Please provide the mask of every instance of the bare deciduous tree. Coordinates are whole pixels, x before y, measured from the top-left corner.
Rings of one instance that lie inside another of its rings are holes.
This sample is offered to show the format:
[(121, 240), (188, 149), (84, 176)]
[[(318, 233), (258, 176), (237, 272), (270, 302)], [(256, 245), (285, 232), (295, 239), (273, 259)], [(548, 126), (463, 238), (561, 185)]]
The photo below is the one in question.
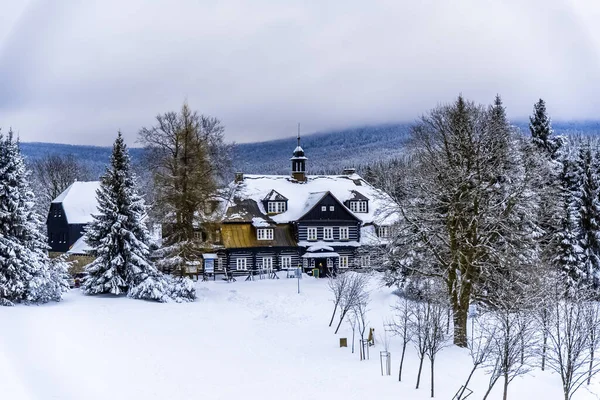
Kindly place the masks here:
[(328, 287), (330, 291), (333, 295), (334, 309), (330, 320), (329, 327), (331, 327), (335, 317), (338, 307), (342, 301), (344, 295), (347, 289), (349, 279), (347, 274), (343, 273), (339, 273), (335, 276), (331, 275), (328, 278)]
[(64, 191), (69, 185), (78, 180), (83, 181), (92, 179), (91, 173), (86, 166), (81, 163), (71, 154), (64, 155), (54, 154), (48, 154), (41, 158), (34, 161), (32, 165), (33, 172), (33, 176), (41, 191), (39, 198), (47, 205)]
[(412, 304), (410, 316), (411, 335), (413, 339), (413, 343), (419, 358), (419, 365), (416, 384), (416, 389), (419, 389), (422, 369), (427, 350), (427, 334), (429, 315), (428, 316), (429, 310), (425, 302), (416, 302)]
[(556, 297), (551, 309), (551, 316), (547, 334), (549, 345), (547, 351), (547, 366), (561, 377), (564, 397), (565, 400), (570, 400), (580, 387), (600, 370), (600, 363), (593, 357), (598, 347), (597, 337), (600, 332), (600, 320), (598, 310), (598, 304), (589, 302), (586, 294), (577, 294), (567, 298)]
[(363, 301), (363, 297), (368, 295), (367, 291), (368, 277), (367, 275), (360, 273), (352, 273), (347, 276), (348, 281), (343, 295), (342, 296), (339, 307), (340, 309), (340, 317), (339, 322), (334, 333), (337, 334), (342, 323), (347, 314), (360, 302)]
[[(461, 400), (475, 371), (487, 362), (491, 355), (492, 351), (492, 342), (495, 336), (495, 330), (493, 327), (490, 329), (482, 329), (478, 316), (473, 316), (472, 325), (472, 332), (468, 343), (468, 347), (473, 364), (473, 366), (464, 384), (457, 394), (455, 399)], [(478, 324), (475, 324), (475, 320), (477, 320)], [(492, 377), (496, 378), (497, 374)]]
[(448, 336), (446, 333), (447, 305), (443, 300), (439, 299), (438, 301), (432, 300), (427, 300), (428, 314), (429, 317), (426, 332), (426, 338), (425, 342), (426, 354), (430, 360), (431, 374), (431, 397), (434, 398), (434, 373), (435, 357), (447, 344)]
[(402, 350), (400, 360), (398, 380), (402, 381), (402, 373), (405, 355), (407, 346), (411, 339), (412, 332), (410, 328), (410, 312), (411, 306), (407, 298), (403, 297), (402, 299), (398, 299), (394, 308), (394, 319), (390, 326), (395, 335), (400, 336), (402, 343)]

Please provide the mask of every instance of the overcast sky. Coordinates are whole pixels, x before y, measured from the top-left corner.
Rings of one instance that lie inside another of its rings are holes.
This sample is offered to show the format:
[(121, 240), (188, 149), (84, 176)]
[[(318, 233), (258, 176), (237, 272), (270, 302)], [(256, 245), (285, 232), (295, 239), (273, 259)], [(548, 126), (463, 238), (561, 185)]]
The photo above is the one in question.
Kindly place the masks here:
[(348, 0), (282, 1), (270, 0), (194, 1), (172, 0), (52, 0), (40, 1), (0, 0), (0, 128), (14, 127), (23, 141), (42, 141), (79, 144), (109, 145), (119, 128), (132, 145), (141, 126), (151, 126), (157, 113), (178, 109), (186, 98), (192, 108), (220, 119), (226, 127), (227, 140), (243, 142), (293, 136), (299, 121), (305, 133), (345, 127), (400, 121), (411, 121), (437, 104), (450, 101), (460, 92), (472, 100), (489, 103), (497, 92), (503, 96), (510, 118), (526, 118), (539, 96), (546, 100), (553, 119), (600, 119), (600, 0)]

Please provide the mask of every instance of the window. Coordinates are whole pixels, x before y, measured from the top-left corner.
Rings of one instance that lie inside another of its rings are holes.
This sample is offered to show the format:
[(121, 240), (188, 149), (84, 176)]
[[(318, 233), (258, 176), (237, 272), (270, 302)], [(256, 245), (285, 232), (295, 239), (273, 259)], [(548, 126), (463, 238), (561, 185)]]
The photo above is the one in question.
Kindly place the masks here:
[(327, 206), (321, 206), (321, 211), (323, 212), (327, 211)]
[(268, 213), (282, 213), (286, 211), (286, 203), (282, 201), (269, 201), (267, 204), (267, 209)]
[(217, 269), (222, 270), (223, 268), (223, 259), (222, 257), (218, 257), (217, 260)]
[(193, 232), (193, 238), (196, 240), (201, 241), (202, 239), (202, 232), (198, 231), (194, 231), (196, 232)]
[(273, 268), (273, 258), (271, 257), (262, 257), (262, 266), (264, 270), (266, 270), (271, 271)]
[(290, 269), (291, 267), (291, 256), (281, 256), (281, 262), (280, 264), (282, 269)]
[(339, 261), (339, 267), (342, 268), (348, 268), (349, 261), (349, 257), (347, 256), (340, 256)]
[(334, 211), (335, 207), (332, 205), (333, 206), (329, 206), (329, 211), (332, 212)]
[(333, 228), (331, 227), (327, 227), (323, 229), (323, 239), (326, 240), (333, 240)]
[(390, 230), (389, 226), (380, 226), (378, 230), (379, 234), (379, 237), (384, 238), (388, 238), (390, 235)]
[(267, 229), (263, 228), (257, 230), (257, 239), (260, 240), (273, 240), (273, 229)]
[(350, 209), (352, 212), (365, 213), (367, 212), (367, 201), (351, 201), (350, 204)]
[(360, 266), (364, 268), (365, 267), (369, 267), (370, 265), (370, 256), (368, 255), (363, 255), (362, 257), (361, 255), (360, 264), (361, 262)]
[(340, 227), (339, 230), (339, 239), (342, 240), (348, 240), (349, 238), (349, 228), (347, 227)]
[(236, 269), (239, 270), (247, 270), (247, 262), (246, 258), (239, 258), (237, 259), (236, 260)]
[(317, 240), (317, 228), (315, 227), (309, 227), (307, 230), (307, 240)]

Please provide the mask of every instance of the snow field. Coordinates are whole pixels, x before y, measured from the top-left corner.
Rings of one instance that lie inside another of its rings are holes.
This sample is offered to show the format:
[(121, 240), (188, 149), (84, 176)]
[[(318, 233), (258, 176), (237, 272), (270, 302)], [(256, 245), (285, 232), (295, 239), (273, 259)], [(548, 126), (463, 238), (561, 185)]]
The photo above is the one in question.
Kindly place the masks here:
[[(383, 333), (383, 321), (392, 317), (390, 306), (396, 301), (391, 289), (381, 288), (376, 277), (371, 280), (370, 326), (375, 327), (376, 345), (370, 349), (370, 360), (360, 362), (358, 352), (351, 354), (350, 348), (339, 348), (339, 337), (347, 337), (351, 346), (351, 329), (345, 322), (337, 335), (327, 325), (333, 308), (326, 280), (308, 279), (301, 280), (301, 295), (296, 292), (296, 279), (282, 279), (227, 283), (222, 281), (197, 283), (198, 300), (192, 303), (160, 304), (109, 296), (85, 296), (73, 289), (61, 303), (27, 307), (21, 306), (0, 308), (0, 394), (2, 399), (199, 399), (429, 399), (429, 363), (426, 359), (420, 390), (414, 390), (418, 360), (411, 346), (408, 352), (401, 383), (397, 381), (400, 346), (398, 338), (391, 338), (392, 376), (381, 377), (378, 351), (384, 350), (378, 339)], [(471, 365), (468, 351), (451, 346), (441, 351), (436, 361), (436, 399), (450, 399), (465, 380)], [(563, 399), (558, 375), (536, 369), (526, 377), (516, 378), (509, 388), (509, 399)], [(475, 392), (469, 399), (481, 399), (487, 384), (487, 377), (479, 370), (470, 386)], [(597, 399), (600, 387), (597, 378), (592, 387), (583, 389), (575, 395), (576, 400)], [(489, 399), (501, 399), (501, 384), (497, 385)]]

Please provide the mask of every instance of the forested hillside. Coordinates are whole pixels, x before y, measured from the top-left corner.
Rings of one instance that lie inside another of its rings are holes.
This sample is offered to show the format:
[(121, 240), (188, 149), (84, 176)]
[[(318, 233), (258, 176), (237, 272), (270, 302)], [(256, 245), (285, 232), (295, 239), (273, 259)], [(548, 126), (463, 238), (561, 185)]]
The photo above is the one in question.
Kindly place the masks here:
[[(303, 135), (302, 144), (309, 158), (309, 173), (335, 173), (346, 167), (355, 167), (379, 160), (387, 160), (393, 158), (401, 152), (408, 135), (410, 124), (387, 124)], [(249, 173), (286, 174), (289, 169), (289, 158), (296, 143), (296, 137), (263, 142), (238, 144), (234, 149), (234, 170)], [(39, 158), (46, 154), (72, 154), (79, 160), (88, 166), (94, 175), (100, 175), (109, 159), (111, 148), (107, 147), (86, 146), (46, 143), (21, 143), (22, 150), (29, 161)], [(582, 122), (571, 121), (567, 122), (554, 122), (553, 127), (556, 134), (583, 135), (593, 135), (600, 134), (600, 121), (586, 121)], [(143, 150), (138, 148), (131, 148), (131, 155), (134, 165), (141, 161)], [(525, 121), (516, 124), (523, 132), (528, 133), (528, 126)]]

